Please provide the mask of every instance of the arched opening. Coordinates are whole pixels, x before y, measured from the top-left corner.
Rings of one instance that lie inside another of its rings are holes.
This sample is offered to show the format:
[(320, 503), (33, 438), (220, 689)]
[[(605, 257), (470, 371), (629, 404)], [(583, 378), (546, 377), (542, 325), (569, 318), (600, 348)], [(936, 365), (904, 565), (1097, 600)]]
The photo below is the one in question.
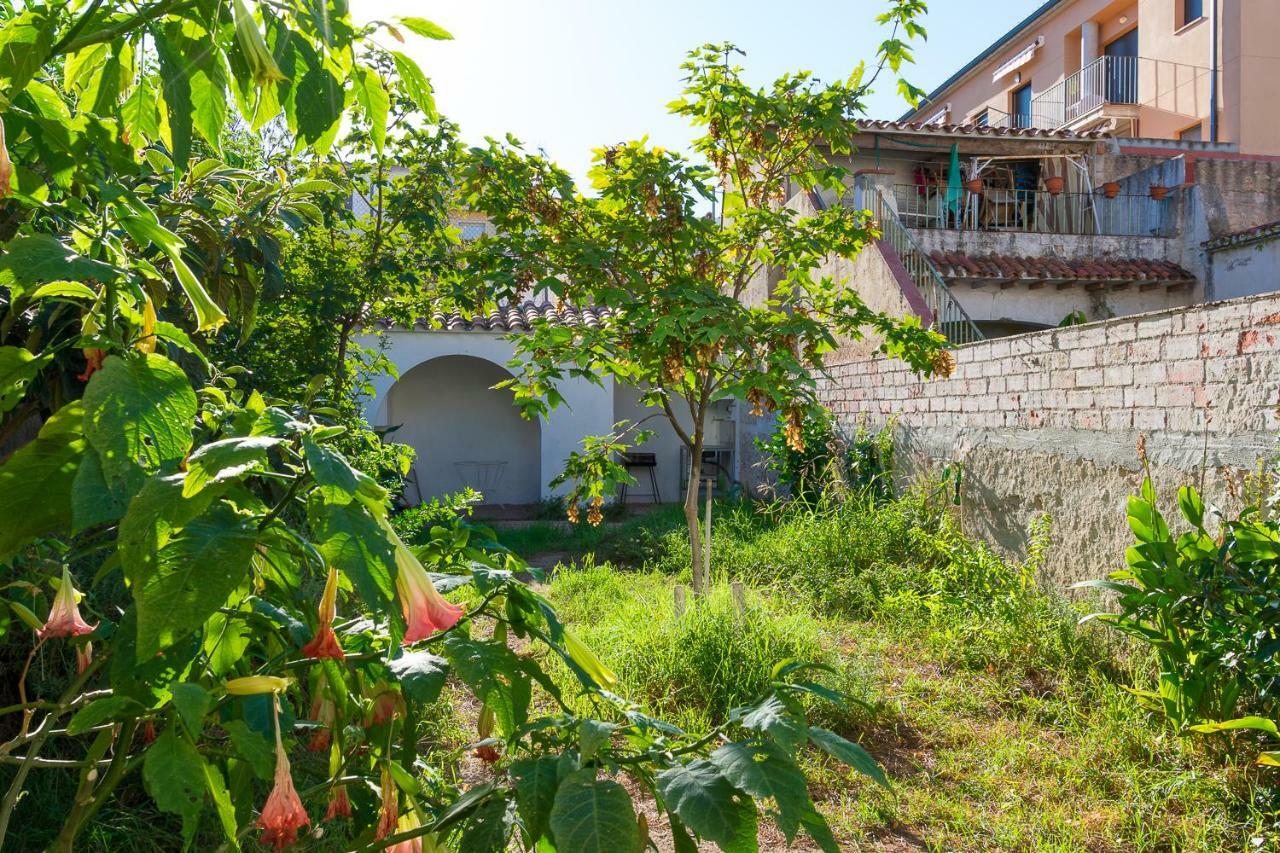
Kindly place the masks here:
[[(388, 395), (388, 424), (397, 427), (392, 439), (413, 447), (418, 454), (413, 467), (422, 501), (470, 486), (483, 492), (486, 504), (532, 504), (540, 499), (540, 422), (521, 418), (509, 390), (496, 390), (492, 386), (511, 377), (507, 371), (492, 362), (471, 356), (451, 355), (432, 359), (407, 371), (393, 386)], [(411, 485), (406, 496), (412, 502), (420, 498)]]

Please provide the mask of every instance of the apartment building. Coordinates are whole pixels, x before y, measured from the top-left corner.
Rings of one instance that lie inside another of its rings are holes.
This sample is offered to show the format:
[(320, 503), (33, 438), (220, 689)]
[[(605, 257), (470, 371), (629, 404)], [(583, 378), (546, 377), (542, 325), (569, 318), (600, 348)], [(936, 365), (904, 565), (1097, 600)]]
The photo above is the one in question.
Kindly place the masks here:
[(1274, 105), (1275, 90), (1280, 81), (1280, 3), (1275, 0), (1049, 0), (939, 86), (918, 108), (902, 116), (908, 122), (1108, 132), (1115, 136), (1232, 144), (1240, 154), (1280, 155), (1280, 112)]

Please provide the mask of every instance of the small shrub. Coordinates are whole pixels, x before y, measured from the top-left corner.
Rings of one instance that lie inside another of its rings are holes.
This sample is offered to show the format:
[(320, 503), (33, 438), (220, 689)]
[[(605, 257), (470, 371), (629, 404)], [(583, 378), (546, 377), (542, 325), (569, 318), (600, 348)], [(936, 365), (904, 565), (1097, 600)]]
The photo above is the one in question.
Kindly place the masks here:
[(850, 440), (842, 436), (830, 411), (817, 404), (806, 411), (801, 422), (801, 449), (797, 451), (788, 437), (790, 420), (787, 415), (779, 415), (773, 431), (767, 438), (756, 440), (757, 449), (766, 454), (766, 467), (774, 472), (780, 485), (787, 487), (791, 497), (808, 504), (818, 503), (830, 490), (870, 492), (882, 501), (892, 497), (892, 472), (893, 456), (892, 432), (888, 429), (873, 432), (861, 425)]

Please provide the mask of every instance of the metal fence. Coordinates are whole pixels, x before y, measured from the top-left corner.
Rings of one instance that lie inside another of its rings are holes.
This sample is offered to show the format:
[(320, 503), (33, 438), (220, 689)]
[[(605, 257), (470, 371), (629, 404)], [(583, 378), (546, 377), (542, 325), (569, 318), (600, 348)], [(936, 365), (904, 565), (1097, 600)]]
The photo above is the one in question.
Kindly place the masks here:
[(1037, 118), (1037, 127), (1054, 128), (1068, 124), (1106, 104), (1134, 105), (1139, 103), (1139, 56), (1102, 56), (1032, 99), (1032, 114)]
[(1173, 237), (1176, 221), (1175, 193), (1171, 191), (1163, 200), (1157, 201), (1148, 194), (1117, 194), (1110, 198), (1103, 191), (1050, 193), (1044, 190), (985, 189), (981, 194), (965, 192), (949, 204), (946, 186), (922, 186), (901, 184), (894, 187), (894, 196), (900, 220), (908, 227), (966, 230), (998, 230), (1053, 234)]
[(930, 327), (942, 334), (954, 345), (966, 344), (985, 339), (983, 335), (951, 292), (926, 253), (912, 235), (879, 188), (863, 182), (851, 202), (870, 210), (884, 241), (891, 245), (921, 294), (934, 320)]

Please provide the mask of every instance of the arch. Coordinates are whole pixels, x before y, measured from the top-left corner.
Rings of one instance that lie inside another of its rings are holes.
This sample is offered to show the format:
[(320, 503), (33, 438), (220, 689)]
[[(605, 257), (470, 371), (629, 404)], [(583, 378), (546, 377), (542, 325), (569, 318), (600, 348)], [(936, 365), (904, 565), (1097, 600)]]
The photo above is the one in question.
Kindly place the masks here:
[[(486, 504), (530, 504), (539, 501), (541, 490), (541, 423), (521, 418), (510, 391), (492, 388), (512, 375), (485, 357), (452, 354), (430, 358), (404, 373), (387, 391), (386, 423), (397, 428), (392, 439), (412, 446), (418, 454), (413, 466), (423, 501), (470, 485), (483, 491)], [(418, 497), (410, 490), (409, 499)]]

